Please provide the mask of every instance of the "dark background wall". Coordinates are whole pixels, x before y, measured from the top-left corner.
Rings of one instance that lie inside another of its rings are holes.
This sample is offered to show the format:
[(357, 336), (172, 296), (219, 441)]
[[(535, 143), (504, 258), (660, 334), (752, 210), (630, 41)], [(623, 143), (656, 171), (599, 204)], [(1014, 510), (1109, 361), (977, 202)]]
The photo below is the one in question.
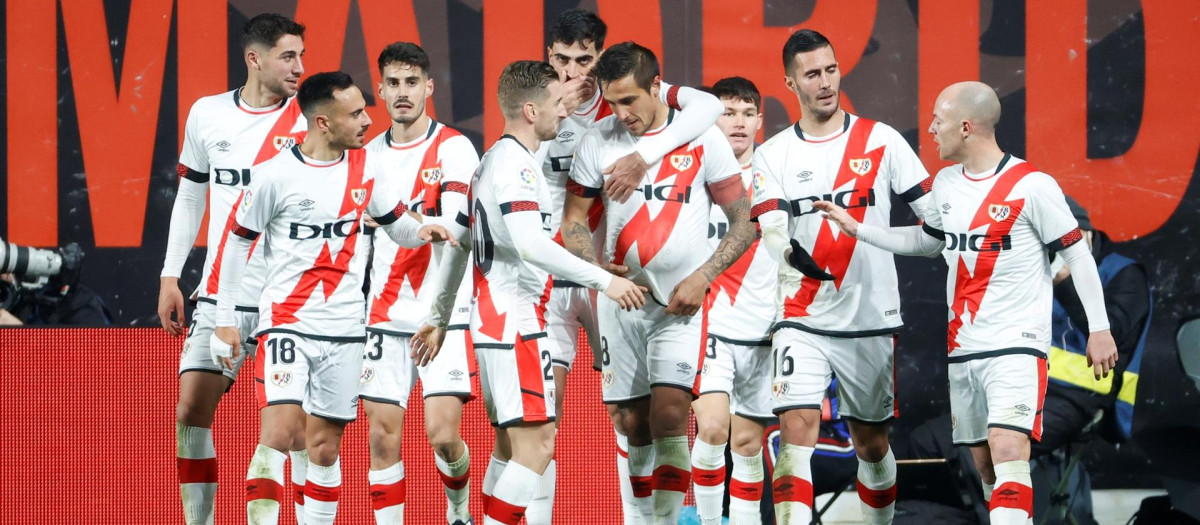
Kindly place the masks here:
[[(379, 74), (371, 67), (380, 48), (393, 40), (418, 40), (431, 56), (436, 89), (432, 103), (438, 119), (465, 132), (482, 152), (499, 134), (493, 89), (500, 67), (517, 58), (544, 58), (544, 28), (559, 11), (577, 6), (598, 10), (610, 25), (609, 44), (632, 38), (658, 51), (667, 81), (698, 86), (735, 73), (753, 79), (766, 96), (767, 137), (799, 117), (796, 101), (783, 89), (779, 50), (791, 30), (813, 26), (832, 37), (844, 71), (844, 104), (858, 114), (885, 122), (902, 131), (933, 173), (941, 167), (925, 133), (934, 95), (953, 80), (979, 79), (995, 86), (1003, 100), (1000, 145), (1055, 175), (1066, 190), (1090, 208), (1094, 223), (1122, 243), (1119, 250), (1144, 262), (1154, 284), (1154, 320), (1139, 393), (1138, 429), (1160, 435), (1187, 413), (1194, 422), (1199, 398), (1178, 370), (1173, 339), (1177, 320), (1200, 309), (1200, 253), (1194, 232), (1200, 221), (1200, 184), (1195, 177), (1200, 146), (1200, 69), (1194, 56), (1200, 42), (1195, 3), (1126, 0), (1041, 2), (969, 0), (800, 0), (789, 2), (670, 0), (470, 0), (188, 1), (153, 0), (70, 2), (8, 0), (3, 13), (5, 66), (0, 87), (7, 95), (0, 148), (8, 169), (0, 175), (0, 233), (14, 243), (50, 247), (77, 241), (87, 252), (83, 280), (103, 297), (121, 326), (154, 326), (157, 285), (176, 180), (174, 172), (183, 117), (194, 98), (234, 88), (246, 79), (237, 39), (244, 21), (269, 10), (293, 16), (308, 25), (307, 72), (343, 68), (370, 94)], [(922, 420), (947, 411), (944, 356), (944, 264), (939, 260), (898, 259), (907, 325), (900, 339), (901, 435)], [(1145, 454), (1127, 445), (1098, 477), (1119, 484), (1153, 484)], [(182, 280), (193, 287), (198, 280), (202, 250), (195, 250)], [(388, 120), (380, 107), (371, 108), (379, 131)]]

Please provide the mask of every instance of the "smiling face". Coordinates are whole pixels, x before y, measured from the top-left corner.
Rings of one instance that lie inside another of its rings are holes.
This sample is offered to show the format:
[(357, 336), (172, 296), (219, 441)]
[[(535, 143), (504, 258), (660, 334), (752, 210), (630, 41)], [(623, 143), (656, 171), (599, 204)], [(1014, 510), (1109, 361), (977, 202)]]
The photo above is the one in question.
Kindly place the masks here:
[(736, 156), (740, 159), (745, 152), (752, 148), (755, 137), (762, 123), (762, 116), (753, 102), (739, 98), (728, 97), (720, 99), (725, 109), (723, 114), (717, 119), (717, 126), (725, 135), (729, 141)]
[(546, 94), (541, 101), (535, 102), (536, 110), (533, 126), (538, 141), (546, 141), (554, 139), (557, 134), (559, 123), (568, 115), (563, 103), (562, 82), (552, 82), (546, 86)]
[(828, 120), (839, 111), (840, 71), (832, 46), (825, 46), (808, 52), (798, 53), (794, 56), (790, 75), (784, 78), (788, 89), (797, 94), (804, 116), (812, 115), (819, 121)]
[(390, 118), (395, 122), (402, 125), (408, 125), (414, 123), (425, 114), (427, 100), (433, 93), (433, 80), (419, 67), (399, 62), (392, 62), (383, 68), (382, 79), (379, 88), (379, 94), (386, 105)]
[(259, 78), (260, 83), (275, 95), (284, 98), (295, 95), (299, 88), (300, 78), (304, 72), (302, 57), (305, 51), (303, 39), (298, 35), (285, 34), (277, 40), (274, 46), (269, 49), (262, 45), (252, 45), (247, 50), (247, 59), (251, 64), (251, 69)]
[(661, 123), (657, 119), (661, 103), (658, 99), (658, 92), (660, 80), (656, 77), (649, 91), (639, 87), (633, 73), (615, 80), (602, 84), (602, 93), (604, 98), (618, 118), (634, 136), (641, 136)]

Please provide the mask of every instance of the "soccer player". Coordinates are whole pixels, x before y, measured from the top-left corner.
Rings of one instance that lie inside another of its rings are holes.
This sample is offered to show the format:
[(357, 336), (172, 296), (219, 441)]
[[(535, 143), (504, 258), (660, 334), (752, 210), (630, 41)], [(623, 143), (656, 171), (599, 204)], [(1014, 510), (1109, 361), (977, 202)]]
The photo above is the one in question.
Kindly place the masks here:
[[(231, 368), (223, 369), (211, 354), (209, 345), (221, 269), (220, 258), (230, 231), (234, 203), (262, 163), (304, 137), (305, 121), (294, 99), (303, 70), (304, 26), (278, 14), (261, 14), (249, 20), (243, 28), (242, 45), (247, 71), (246, 84), (232, 91), (199, 99), (189, 111), (178, 168), (179, 186), (171, 216), (166, 255), (160, 279), (158, 314), (163, 327), (172, 335), (183, 335), (184, 300), (177, 281), (204, 218), (207, 191), (209, 217), (206, 255), (199, 286), (194, 296), (198, 300), (180, 359), (179, 374), (180, 389), (176, 415), (178, 476), (186, 524), (212, 524), (218, 471), (211, 428), (218, 402), (237, 376), (243, 359), (236, 360)], [(258, 322), (258, 300), (266, 274), (261, 250), (254, 250), (240, 295), (226, 295), (235, 305), (237, 324), (247, 335)], [(279, 435), (262, 437), (277, 443), (280, 451), (290, 451), (297, 515), (302, 515), (302, 487), (307, 463), (302, 428), (277, 428)]]
[[(761, 524), (760, 504), (763, 479), (762, 440), (765, 429), (764, 420), (772, 417), (770, 378), (771, 371), (770, 330), (776, 316), (776, 296), (778, 265), (756, 239), (741, 257), (711, 283), (713, 304), (709, 313), (709, 328), (704, 365), (701, 370), (700, 397), (692, 403), (698, 429), (691, 456), (693, 487), (701, 524), (721, 523), (725, 480), (725, 448), (732, 438), (733, 471), (730, 486), (729, 520), (735, 524)], [(751, 163), (754, 153), (754, 139), (763, 122), (760, 93), (752, 82), (742, 77), (728, 77), (716, 82), (710, 91), (726, 106), (716, 125), (727, 138), (741, 166), (741, 182), (748, 192), (751, 179)], [(730, 228), (729, 221), (719, 209), (711, 211), (708, 239), (714, 251)]]
[[(459, 287), (447, 342), (435, 357), (428, 355), (420, 363), (413, 360), (409, 340), (421, 325), (439, 290), (428, 285), (444, 254), (445, 246), (423, 245), (415, 249), (403, 249), (385, 235), (374, 235), (367, 334), (360, 395), (370, 424), (371, 469), (369, 474), (372, 502), (377, 523), (402, 523), (405, 498), (404, 467), (401, 459), (402, 431), (405, 412), (416, 375), (421, 378), (425, 407), (425, 427), (447, 495), (447, 523), (464, 525), (472, 520), (468, 509), (470, 453), (458, 432), (464, 403), (473, 397), (465, 334), (470, 310), (470, 282)], [(428, 55), (416, 44), (398, 41), (386, 47), (377, 58), (382, 81), (378, 92), (392, 119), (392, 126), (365, 146), (369, 155), (377, 156), (386, 167), (388, 200), (398, 201), (432, 221), (468, 213), (466, 194), (470, 179), (478, 163), (478, 155), (468, 139), (455, 130), (433, 120), (426, 112), (426, 103), (434, 88)]]
[[(552, 343), (547, 337), (543, 311), (551, 273), (600, 291), (623, 308), (640, 308), (644, 302), (643, 290), (628, 280), (572, 256), (549, 236), (550, 193), (532, 150), (556, 135), (559, 122), (566, 116), (559, 78), (553, 68), (544, 62), (520, 61), (509, 64), (501, 74), (497, 97), (505, 118), (504, 134), (483, 157), (471, 187), (471, 215), (469, 220), (476, 304), (472, 312), (471, 330), (485, 403), (492, 424), (497, 428), (496, 446), (483, 485), (486, 524), (510, 524), (520, 522), (554, 453), (555, 390), (551, 368)], [(442, 294), (439, 307), (444, 313), (447, 294)]]
[[(603, 50), (607, 31), (606, 25), (595, 13), (582, 9), (572, 9), (559, 14), (548, 33), (547, 58), (559, 75), (568, 116), (558, 124), (558, 135), (543, 143), (537, 154), (544, 157), (541, 170), (551, 190), (551, 233), (562, 242), (559, 230), (567, 188), (568, 173), (579, 141), (589, 128), (613, 112), (602, 97), (592, 70)], [(694, 139), (713, 125), (724, 108), (715, 97), (695, 89), (663, 85), (660, 97), (680, 110), (671, 125), (663, 132), (639, 142), (635, 149), (604, 168), (611, 175), (608, 186), (618, 200), (625, 200), (648, 170), (647, 160), (656, 162), (670, 151)], [(555, 278), (546, 313), (549, 337), (554, 341), (555, 354), (552, 358), (557, 394), (557, 422), (561, 422), (567, 375), (574, 363), (580, 329), (585, 330), (592, 353), (592, 367), (600, 369), (600, 343), (596, 328), (595, 292), (566, 279)], [(552, 459), (526, 516), (531, 525), (550, 523), (557, 463)], [(618, 447), (617, 459), (625, 524), (638, 524), (639, 514), (634, 504), (625, 455), (628, 447), (626, 437), (618, 432), (616, 436)], [(594, 248), (599, 252), (603, 242), (602, 208), (597, 200), (589, 225), (594, 231)], [(609, 405), (610, 416), (616, 407)]]
[(248, 475), (248, 522), (276, 524), (280, 505), (269, 498), (281, 484), (285, 443), (269, 442), (268, 436), (277, 435), (275, 425), (291, 428), (303, 426), (309, 455), (305, 494), (304, 522), (309, 525), (333, 524), (341, 485), (339, 454), (343, 427), (356, 417), (365, 338), (362, 285), (367, 253), (359, 247), (363, 217), (368, 215), (400, 245), (411, 248), (449, 235), (444, 227), (422, 224), (415, 214), (408, 213), (404, 202), (389, 202), (384, 162), (361, 149), (370, 121), (363, 96), (347, 74), (335, 72), (314, 74), (302, 84), (296, 99), (309, 124), (305, 141), (261, 165), (249, 187), (241, 195), (221, 262), (215, 329), (209, 343), (226, 369), (238, 358), (241, 338), (234, 314), (234, 303), (250, 244), (265, 232), (267, 278), (260, 302), (258, 355), (255, 359), (256, 391), (263, 420), (262, 438), (252, 457)]
[[(634, 494), (646, 523), (675, 523), (691, 477), (687, 436), (688, 408), (696, 393), (706, 344), (707, 320), (707, 292), (714, 279), (738, 259), (754, 239), (754, 228), (749, 222), (749, 201), (739, 176), (740, 168), (726, 138), (712, 126), (698, 138), (670, 152), (664, 160), (655, 163), (640, 187), (626, 203), (605, 194), (603, 199), (608, 227), (604, 261), (627, 267), (634, 281), (649, 288), (651, 297), (644, 308), (635, 312), (621, 311), (613, 301), (598, 301), (605, 403), (617, 404), (617, 429), (629, 438), (629, 465), (631, 476), (653, 479), (651, 494)], [(562, 228), (565, 244), (584, 260), (599, 261), (593, 249), (587, 213), (601, 193), (606, 179), (601, 170), (614, 159), (633, 150), (641, 138), (662, 132), (676, 112), (661, 100), (658, 60), (651, 51), (630, 41), (608, 48), (598, 61), (594, 71), (606, 100), (615, 113), (591, 127), (581, 140), (570, 174)], [(705, 249), (710, 209), (716, 202), (730, 219), (729, 231), (713, 255)]]
[(782, 443), (774, 472), (773, 492), (777, 518), (780, 524), (808, 524), (812, 514), (811, 457), (818, 437), (822, 400), (833, 375), (837, 375), (839, 412), (847, 420), (859, 462), (857, 489), (865, 522), (874, 524), (891, 523), (894, 511), (896, 463), (888, 441), (887, 422), (897, 415), (894, 375), (894, 338), (902, 323), (893, 255), (840, 234), (813, 209), (812, 202), (830, 199), (843, 205), (861, 222), (889, 226), (893, 192), (921, 218), (930, 215), (927, 193), (932, 180), (907, 142), (890, 126), (853, 115), (839, 107), (840, 71), (832, 44), (820, 33), (805, 29), (792, 34), (782, 50), (786, 85), (797, 96), (803, 117), (759, 147), (753, 160), (754, 216), (758, 219), (768, 251), (781, 263), (779, 298), (783, 308), (772, 339), (774, 358), (774, 412), (780, 416)]
[(960, 163), (940, 170), (931, 189), (932, 209), (940, 211), (927, 217), (924, 226), (885, 228), (862, 222), (832, 202), (817, 204), (845, 234), (899, 254), (936, 256), (940, 251), (947, 263), (949, 381), (954, 443), (970, 446), (990, 507), (990, 520), (995, 525), (1023, 524), (1032, 521), (1033, 499), (1029, 462), (1031, 441), (1040, 439), (1051, 333), (1052, 279), (1048, 256), (1056, 253), (1065, 260), (1088, 321), (1087, 360), (1097, 381), (1116, 365), (1118, 353), (1111, 334), (1097, 266), (1055, 179), (999, 148), (994, 136), (1001, 114), (1000, 100), (989, 86), (975, 81), (950, 85), (936, 99), (930, 128), (941, 159)]

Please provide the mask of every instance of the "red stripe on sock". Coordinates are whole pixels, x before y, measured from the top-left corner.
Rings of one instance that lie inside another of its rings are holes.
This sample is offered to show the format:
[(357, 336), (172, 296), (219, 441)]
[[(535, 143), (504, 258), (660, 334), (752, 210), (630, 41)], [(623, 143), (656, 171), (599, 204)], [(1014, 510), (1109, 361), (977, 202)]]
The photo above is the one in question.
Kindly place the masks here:
[(295, 504), (302, 506), (304, 505), (304, 484), (293, 484), (294, 492), (294, 500)]
[(439, 470), (438, 471), (439, 477), (446, 488), (452, 490), (460, 490), (467, 486), (469, 479), (469, 471), (461, 476), (452, 477)]
[(805, 504), (811, 508), (813, 503), (813, 489), (811, 481), (794, 476), (783, 476), (774, 480), (772, 488), (773, 498), (775, 503), (788, 502), (797, 502)]
[(183, 484), (188, 483), (218, 483), (218, 477), (217, 460), (215, 458), (197, 459), (177, 458), (177, 466), (179, 483)]
[(369, 493), (371, 500), (373, 509), (377, 511), (393, 506), (404, 504), (406, 495), (406, 487), (405, 480), (402, 479), (394, 483), (388, 484), (371, 484), (369, 487)]
[(337, 502), (339, 498), (341, 486), (328, 487), (317, 484), (309, 479), (305, 486), (304, 494), (306, 498), (324, 502)]
[(692, 476), (696, 485), (709, 487), (722, 485), (725, 482), (726, 468), (725, 465), (715, 469), (702, 469), (692, 465)]
[(247, 480), (246, 491), (246, 499), (249, 501), (260, 499), (266, 499), (280, 501), (280, 495), (283, 490), (282, 486), (273, 480), (265, 478), (256, 478)]
[(873, 508), (880, 509), (892, 504), (896, 501), (896, 485), (894, 484), (885, 489), (871, 489), (865, 486), (861, 481), (857, 481), (857, 492), (862, 502)]
[(485, 514), (490, 518), (507, 525), (518, 525), (521, 521), (527, 508), (511, 504), (497, 497), (493, 496), (487, 500), (485, 508)]
[(652, 476), (630, 476), (630, 481), (633, 493), (635, 498), (642, 498), (651, 497), (654, 485)]
[(746, 482), (735, 478), (731, 478), (729, 488), (730, 496), (743, 500), (750, 501), (761, 501), (763, 489), (762, 482)]
[(681, 469), (672, 465), (661, 465), (656, 467), (653, 473), (653, 490), (665, 490), (679, 492), (686, 492), (691, 481), (691, 473), (687, 470)]
[(997, 508), (1010, 508), (1022, 510), (1032, 517), (1033, 499), (1032, 488), (1028, 486), (1015, 482), (1007, 482), (995, 487), (989, 505), (989, 510), (993, 510)]

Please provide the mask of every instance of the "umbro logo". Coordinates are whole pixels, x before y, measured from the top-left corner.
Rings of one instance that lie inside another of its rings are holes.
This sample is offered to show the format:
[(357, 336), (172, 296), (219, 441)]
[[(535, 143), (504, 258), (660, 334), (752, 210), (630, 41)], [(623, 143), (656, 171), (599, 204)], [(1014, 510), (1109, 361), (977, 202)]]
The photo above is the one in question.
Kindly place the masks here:
[(1019, 492), (1016, 490), (1009, 488), (1010, 489), (1005, 489), (997, 492), (1000, 496), (1009, 497), (1013, 497), (1019, 495)]
[(811, 178), (814, 172), (806, 170), (801, 172), (796, 176), (799, 178), (799, 182), (808, 182)]
[(460, 378), (464, 373), (461, 370), (455, 369), (448, 373), (453, 377), (456, 378)]
[(944, 214), (948, 214), (952, 206), (948, 203), (944, 203), (941, 207), (941, 213)]
[(688, 363), (682, 362), (677, 363), (678, 371), (682, 373), (687, 373), (691, 371), (692, 367)]
[(231, 145), (228, 141), (222, 140), (216, 144), (218, 151), (223, 152), (228, 152)]
[(298, 203), (301, 205), (299, 206), (307, 207), (312, 206), (316, 202), (310, 199), (306, 199)]
[(1031, 408), (1024, 404), (1020, 404), (1014, 407), (1014, 408), (1021, 411), (1029, 411), (1030, 409)]
[(575, 134), (574, 132), (567, 130), (569, 131), (564, 131), (558, 135), (558, 139), (565, 141), (571, 139)]

